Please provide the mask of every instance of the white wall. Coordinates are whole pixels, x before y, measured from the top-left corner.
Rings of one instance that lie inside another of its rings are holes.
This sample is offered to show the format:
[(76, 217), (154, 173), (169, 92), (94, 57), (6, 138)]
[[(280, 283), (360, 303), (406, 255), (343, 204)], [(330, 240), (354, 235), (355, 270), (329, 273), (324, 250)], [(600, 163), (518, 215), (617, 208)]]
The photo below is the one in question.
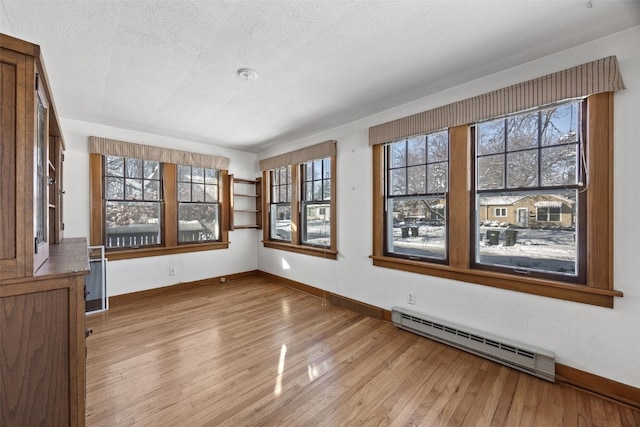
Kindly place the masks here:
[[(503, 337), (534, 345), (556, 352), (557, 362), (640, 388), (640, 282), (637, 278), (640, 240), (640, 194), (637, 187), (640, 180), (640, 146), (637, 128), (640, 109), (640, 27), (450, 89), (446, 91), (304, 139), (282, 143), (260, 153), (260, 159), (329, 139), (337, 139), (337, 231), (339, 256), (337, 262), (260, 247), (258, 251), (258, 269), (387, 309), (406, 305), (407, 292), (416, 292), (416, 304), (412, 309)], [(615, 288), (623, 292), (625, 297), (615, 299), (615, 309), (609, 309), (388, 269), (373, 266), (368, 256), (372, 253), (372, 192), (371, 151), (368, 146), (368, 127), (604, 57), (617, 54), (626, 89), (615, 94), (614, 203), (614, 264)]]
[[(65, 238), (74, 237), (88, 237), (90, 224), (89, 195), (88, 137), (92, 135), (138, 143), (228, 157), (231, 158), (229, 172), (243, 178), (256, 178), (257, 162), (255, 154), (215, 147), (208, 145), (105, 126), (75, 120), (61, 119), (66, 146), (64, 175), (65, 203), (64, 208)], [(229, 232), (230, 247), (227, 249), (108, 262), (107, 270), (108, 295), (111, 296), (214, 277), (255, 270), (257, 266), (257, 238), (259, 231), (249, 229)], [(169, 267), (175, 267), (176, 276), (169, 276)]]

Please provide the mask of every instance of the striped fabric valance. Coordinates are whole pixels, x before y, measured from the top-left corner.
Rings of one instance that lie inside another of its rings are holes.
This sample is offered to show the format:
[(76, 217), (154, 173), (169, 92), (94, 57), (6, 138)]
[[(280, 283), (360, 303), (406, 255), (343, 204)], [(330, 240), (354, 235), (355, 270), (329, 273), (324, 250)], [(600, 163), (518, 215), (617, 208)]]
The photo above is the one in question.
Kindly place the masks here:
[(616, 56), (611, 56), (531, 80), (505, 88), (382, 124), (369, 128), (369, 145), (381, 144), (416, 135), (440, 130), (459, 125), (468, 124), (550, 104), (561, 100), (581, 97), (604, 92), (609, 92), (625, 89), (620, 73)]
[(330, 140), (318, 144), (269, 158), (264, 159), (259, 161), (260, 169), (264, 171), (270, 170), (287, 165), (298, 164), (309, 161), (334, 155), (336, 154), (336, 140)]
[(193, 166), (224, 170), (228, 169), (230, 160), (226, 157), (216, 156), (158, 147), (110, 139), (93, 136), (89, 136), (89, 152), (104, 155), (108, 155), (140, 159)]

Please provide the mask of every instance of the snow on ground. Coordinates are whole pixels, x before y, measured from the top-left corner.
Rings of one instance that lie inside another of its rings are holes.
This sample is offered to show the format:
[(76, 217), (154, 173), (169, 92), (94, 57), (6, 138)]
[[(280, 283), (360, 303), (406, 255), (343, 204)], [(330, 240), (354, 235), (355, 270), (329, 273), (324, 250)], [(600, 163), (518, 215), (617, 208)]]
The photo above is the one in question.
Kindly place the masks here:
[[(564, 274), (575, 274), (576, 246), (574, 231), (554, 229), (511, 229), (518, 232), (515, 244), (511, 246), (505, 246), (505, 227), (487, 227), (481, 226), (478, 231), (483, 237), (479, 245), (479, 263), (519, 268), (546, 271)], [(393, 252), (402, 254), (426, 257), (444, 258), (446, 241), (445, 230), (444, 226), (436, 226), (420, 225), (418, 229), (418, 236), (413, 236), (411, 228), (408, 237), (402, 237), (402, 229), (398, 227), (393, 228)], [(499, 231), (499, 244), (490, 246), (487, 236), (487, 231)]]

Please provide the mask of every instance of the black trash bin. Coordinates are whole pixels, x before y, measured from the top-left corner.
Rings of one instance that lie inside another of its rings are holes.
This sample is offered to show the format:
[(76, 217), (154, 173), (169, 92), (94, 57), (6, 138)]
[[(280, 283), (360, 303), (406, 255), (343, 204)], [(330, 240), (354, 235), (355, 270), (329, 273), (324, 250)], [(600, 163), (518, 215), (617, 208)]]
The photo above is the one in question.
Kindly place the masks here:
[(499, 237), (500, 231), (492, 230), (488, 230), (487, 232), (487, 236), (488, 244), (491, 245), (498, 245), (499, 241)]
[(404, 226), (402, 227), (401, 228), (402, 238), (408, 238), (409, 236), (409, 227), (405, 226)]
[(415, 226), (412, 226), (411, 229), (411, 235), (414, 237), (418, 237), (419, 233), (419, 227)]
[(516, 242), (517, 238), (518, 231), (516, 230), (505, 230), (505, 246), (514, 246)]

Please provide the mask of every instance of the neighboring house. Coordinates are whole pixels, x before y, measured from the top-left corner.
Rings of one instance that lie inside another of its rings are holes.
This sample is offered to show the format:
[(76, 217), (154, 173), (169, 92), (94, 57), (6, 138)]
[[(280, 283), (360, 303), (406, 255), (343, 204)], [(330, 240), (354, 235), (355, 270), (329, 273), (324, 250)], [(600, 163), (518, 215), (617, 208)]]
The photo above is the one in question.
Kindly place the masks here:
[(494, 222), (521, 227), (537, 228), (553, 226), (568, 227), (574, 227), (574, 201), (559, 195), (535, 194), (523, 196), (493, 196), (481, 198), (479, 217), (480, 222)]

